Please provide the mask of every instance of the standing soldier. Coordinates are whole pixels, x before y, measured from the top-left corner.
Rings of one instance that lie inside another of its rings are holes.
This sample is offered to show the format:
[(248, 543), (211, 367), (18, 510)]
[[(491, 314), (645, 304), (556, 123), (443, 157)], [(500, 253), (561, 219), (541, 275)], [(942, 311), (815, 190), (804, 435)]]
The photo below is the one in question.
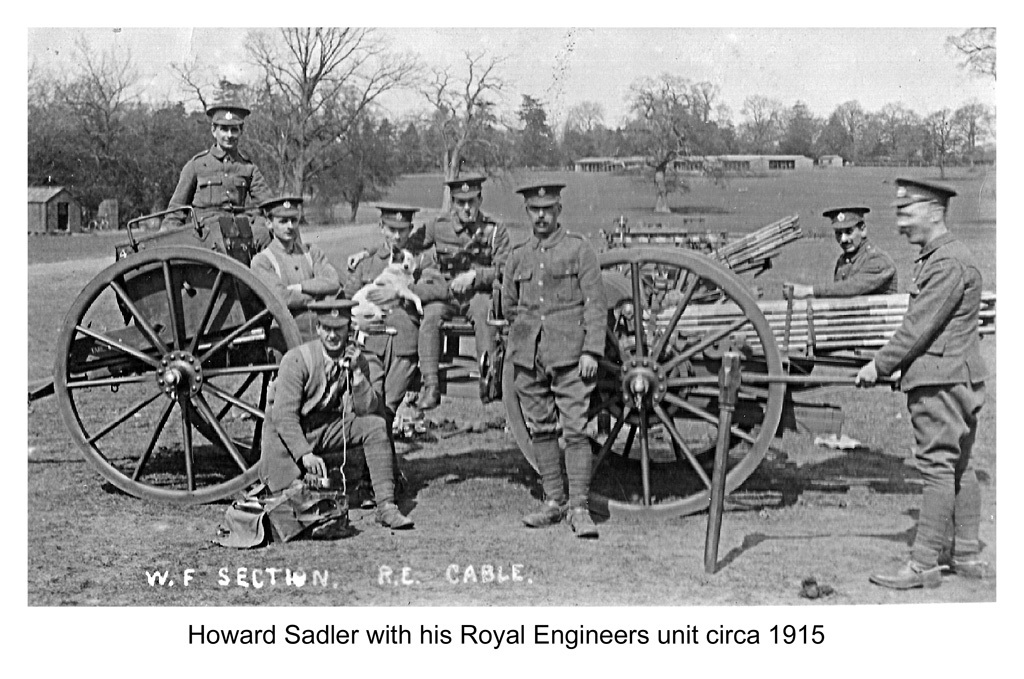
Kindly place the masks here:
[[(244, 120), (250, 113), (249, 109), (233, 103), (218, 103), (207, 108), (206, 113), (211, 123), (211, 132), (215, 142), (212, 147), (193, 156), (182, 169), (178, 183), (168, 205), (168, 209), (193, 206), (198, 223), (206, 228), (218, 222), (231, 236), (237, 228), (243, 236), (251, 228), (256, 250), (263, 249), (271, 240), (268, 229), (261, 225), (252, 227), (244, 214), (247, 198), (258, 204), (273, 197), (260, 171), (249, 158), (242, 154), (238, 146), (244, 127)], [(185, 212), (176, 212), (165, 216), (162, 225), (163, 229), (183, 226)]]
[[(383, 241), (377, 248), (349, 260), (355, 263), (344, 284), (345, 296), (351, 298), (361, 288), (372, 283), (392, 261), (403, 261), (405, 249), (416, 257), (416, 281), (410, 288), (424, 303), (443, 298), (446, 294), (442, 279), (438, 275), (433, 249), (420, 249), (410, 237), (413, 230), (413, 217), (419, 208), (384, 205), (380, 205), (380, 225)], [(380, 286), (368, 293), (367, 299), (377, 305), (396, 304), (388, 310), (387, 325), (395, 329), (396, 333), (393, 337), (379, 335), (368, 337), (366, 347), (380, 358), (385, 375), (370, 375), (375, 384), (382, 377), (384, 398), (390, 424), (416, 374), (420, 318), (412, 302), (398, 296), (398, 291), (392, 287)]]
[(393, 460), (384, 419), (379, 413), (378, 397), (368, 379), (369, 368), (366, 358), (350, 340), (352, 300), (327, 300), (309, 305), (317, 315), (317, 339), (289, 350), (282, 360), (264, 423), (259, 475), (272, 493), (280, 492), (307, 473), (324, 478), (329, 476), (330, 468), (345, 464), (344, 456), (348, 445), (361, 445), (377, 499), (376, 522), (393, 529), (413, 528), (413, 522), (401, 513), (394, 501), (395, 494)]
[(483, 175), (472, 175), (445, 183), (450, 189), (453, 213), (442, 216), (425, 228), (424, 247), (435, 247), (438, 266), (448, 285), (448, 296), (425, 306), (419, 337), (419, 356), (423, 388), (416, 407), (430, 410), (439, 404), (439, 363), (441, 348), (441, 324), (456, 315), (467, 314), (474, 327), (477, 359), (493, 350), (495, 329), (486, 323), (492, 306), (492, 288), (498, 281), (511, 249), (508, 229), (481, 212)]
[(834, 270), (834, 282), (812, 285), (792, 284), (794, 298), (819, 297), (848, 297), (881, 294), (895, 294), (897, 290), (897, 272), (895, 264), (889, 256), (867, 240), (867, 227), (864, 217), (871, 210), (866, 207), (833, 208), (824, 212), (823, 216), (831, 220), (836, 240), (843, 252), (837, 260)]
[(279, 197), (267, 201), (258, 206), (269, 221), (269, 228), (273, 239), (270, 245), (254, 256), (250, 265), (254, 273), (284, 301), (298, 324), (303, 340), (307, 341), (315, 337), (315, 315), (307, 306), (315, 300), (336, 296), (341, 288), (338, 273), (316, 245), (304, 245), (299, 229), (299, 222), (302, 197)]
[(879, 377), (902, 371), (901, 389), (905, 391), (916, 441), (915, 454), (924, 485), (918, 525), (909, 563), (893, 574), (872, 574), (870, 582), (896, 590), (941, 585), (940, 554), (950, 548), (948, 534), (953, 533), (950, 568), (965, 577), (984, 577), (986, 564), (979, 560), (980, 487), (971, 456), (980, 410), (984, 402), (986, 368), (980, 352), (977, 328), (983, 279), (967, 248), (948, 232), (945, 220), (949, 199), (957, 194), (948, 188), (914, 180), (897, 179), (897, 228), (911, 243), (920, 247), (910, 291), (911, 299), (905, 318), (894, 336), (856, 376), (857, 385), (871, 386)]
[[(587, 508), (593, 455), (584, 429), (599, 358), (604, 354), (606, 327), (606, 305), (600, 271), (594, 249), (580, 236), (568, 233), (557, 221), (561, 211), (560, 192), (565, 185), (551, 183), (520, 188), (532, 224), (533, 237), (512, 251), (503, 275), (502, 310), (510, 325), (507, 359), (514, 363), (514, 385), (531, 434), (545, 496), (544, 507), (522, 518), (527, 527), (542, 527), (556, 524), (564, 517), (579, 538), (596, 538), (599, 534)], [(558, 435), (559, 426), (565, 441), (564, 463), (568, 485), (567, 508)]]

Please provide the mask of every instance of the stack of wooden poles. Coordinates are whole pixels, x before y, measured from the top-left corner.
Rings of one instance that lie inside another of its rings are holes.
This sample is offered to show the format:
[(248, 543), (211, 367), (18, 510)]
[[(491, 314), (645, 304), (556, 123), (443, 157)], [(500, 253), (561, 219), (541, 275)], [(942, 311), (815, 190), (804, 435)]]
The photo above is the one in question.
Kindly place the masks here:
[[(900, 326), (907, 311), (909, 299), (907, 293), (866, 297), (767, 301), (759, 301), (758, 305), (765, 316), (781, 350), (794, 354), (828, 353), (849, 350), (876, 350), (884, 345)], [(678, 322), (677, 332), (685, 337), (698, 338), (725, 327), (746, 315), (735, 303), (689, 305)], [(995, 334), (995, 292), (983, 292), (979, 317), (979, 334)], [(748, 344), (757, 352), (761, 347), (752, 326), (749, 322), (737, 331), (745, 335)], [(665, 309), (658, 315), (658, 322), (663, 328), (675, 309)]]
[(782, 219), (728, 243), (717, 250), (714, 257), (735, 272), (740, 273), (767, 268), (767, 261), (776, 256), (783, 246), (802, 237), (798, 216), (793, 215)]

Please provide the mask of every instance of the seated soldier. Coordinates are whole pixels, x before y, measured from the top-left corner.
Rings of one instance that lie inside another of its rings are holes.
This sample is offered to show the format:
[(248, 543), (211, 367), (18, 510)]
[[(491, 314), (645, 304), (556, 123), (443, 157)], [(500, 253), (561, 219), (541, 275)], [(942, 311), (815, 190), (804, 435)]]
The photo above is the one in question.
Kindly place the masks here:
[(298, 197), (279, 197), (263, 202), (260, 207), (269, 222), (269, 226), (273, 239), (269, 246), (254, 256), (250, 266), (254, 273), (284, 301), (297, 322), (303, 341), (308, 341), (316, 337), (315, 315), (307, 309), (311, 302), (328, 297), (335, 297), (341, 288), (338, 273), (317, 246), (303, 244), (299, 228), (299, 222), (302, 199)]
[(865, 207), (827, 209), (822, 215), (831, 220), (836, 240), (843, 252), (835, 264), (833, 282), (813, 285), (786, 283), (793, 287), (793, 296), (798, 299), (809, 297), (850, 297), (868, 295), (893, 294), (897, 292), (897, 269), (890, 257), (867, 240), (867, 226), (863, 217), (871, 210)]
[(348, 300), (329, 300), (310, 304), (309, 308), (316, 314), (317, 339), (289, 350), (282, 360), (264, 420), (259, 476), (273, 494), (280, 492), (307, 473), (327, 479), (332, 467), (347, 467), (358, 462), (356, 454), (351, 461), (345, 459), (347, 446), (361, 446), (377, 500), (376, 521), (392, 529), (413, 528), (413, 521), (401, 513), (394, 501), (395, 495), (393, 460), (384, 418), (380, 415), (378, 397), (368, 381), (369, 365), (357, 346), (349, 341), (353, 301)]
[(474, 327), (477, 359), (493, 349), (495, 329), (486, 323), (492, 306), (492, 289), (499, 278), (511, 250), (509, 234), (505, 226), (492, 220), (481, 211), (483, 175), (471, 175), (445, 183), (451, 191), (452, 209), (450, 214), (440, 216), (425, 229), (424, 247), (435, 246), (439, 267), (447, 285), (446, 296), (425, 306), (419, 337), (419, 355), (423, 386), (417, 405), (421, 409), (432, 409), (440, 403), (439, 362), (441, 350), (441, 325), (456, 315), (467, 315)]
[[(344, 283), (345, 296), (351, 298), (363, 287), (372, 284), (391, 263), (404, 261), (406, 251), (415, 259), (416, 269), (410, 290), (425, 303), (442, 298), (448, 293), (443, 280), (438, 275), (433, 248), (423, 248), (420, 239), (412, 239), (414, 214), (419, 208), (380, 205), (380, 226), (383, 242), (368, 252), (360, 253), (349, 259), (350, 271)], [(417, 366), (418, 340), (420, 318), (413, 303), (399, 296), (399, 291), (393, 287), (385, 285), (375, 287), (367, 296), (368, 301), (388, 309), (386, 324), (397, 332), (394, 336), (372, 335), (366, 340), (366, 347), (380, 359), (383, 375), (371, 374), (369, 378), (375, 382), (382, 378), (385, 405), (390, 425), (414, 378)]]

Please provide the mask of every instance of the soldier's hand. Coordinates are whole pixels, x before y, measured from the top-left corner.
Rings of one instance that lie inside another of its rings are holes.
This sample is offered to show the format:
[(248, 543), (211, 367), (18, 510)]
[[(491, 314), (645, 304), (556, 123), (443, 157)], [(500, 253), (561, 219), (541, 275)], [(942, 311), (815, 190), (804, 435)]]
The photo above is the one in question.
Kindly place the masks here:
[(302, 463), (307, 472), (315, 474), (321, 477), (327, 477), (327, 470), (325, 461), (319, 456), (313, 453), (308, 453), (301, 458)]
[(347, 266), (350, 271), (354, 271), (360, 262), (370, 254), (364, 250), (351, 255), (347, 260)]
[(580, 356), (579, 365), (579, 370), (581, 377), (586, 380), (593, 379), (597, 373), (598, 364), (597, 359), (589, 354), (584, 354)]
[(796, 299), (802, 299), (813, 296), (814, 294), (813, 286), (800, 284), (791, 284), (787, 283), (786, 285), (791, 285), (793, 290), (793, 297)]
[(296, 284), (291, 284), (287, 286), (287, 290), (294, 292), (302, 292), (302, 283), (294, 283)]
[(385, 304), (394, 300), (398, 297), (398, 292), (394, 287), (388, 286), (376, 286), (367, 292), (366, 299), (375, 304), (380, 305)]
[(471, 270), (458, 274), (452, 281), (450, 286), (452, 291), (456, 294), (461, 294), (470, 289), (475, 281), (476, 275), (475, 270)]
[(868, 387), (872, 386), (877, 382), (878, 376), (877, 367), (874, 361), (872, 360), (859, 371), (855, 378), (855, 385), (859, 387)]

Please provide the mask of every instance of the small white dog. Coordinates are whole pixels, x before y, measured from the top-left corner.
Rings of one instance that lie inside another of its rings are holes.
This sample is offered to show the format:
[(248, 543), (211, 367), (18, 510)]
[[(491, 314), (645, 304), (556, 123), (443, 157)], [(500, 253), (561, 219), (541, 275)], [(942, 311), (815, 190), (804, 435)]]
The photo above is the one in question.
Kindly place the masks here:
[(396, 261), (393, 256), (391, 262), (372, 283), (361, 288), (352, 298), (357, 303), (352, 312), (357, 321), (367, 324), (380, 322), (384, 316), (384, 308), (368, 300), (366, 294), (375, 288), (388, 287), (395, 289), (398, 294), (398, 298), (385, 306), (389, 308), (394, 306), (400, 298), (412, 302), (421, 316), (423, 312), (421, 299), (409, 288), (414, 282), (415, 271), (417, 267), (416, 258), (407, 250), (402, 250), (402, 261)]

